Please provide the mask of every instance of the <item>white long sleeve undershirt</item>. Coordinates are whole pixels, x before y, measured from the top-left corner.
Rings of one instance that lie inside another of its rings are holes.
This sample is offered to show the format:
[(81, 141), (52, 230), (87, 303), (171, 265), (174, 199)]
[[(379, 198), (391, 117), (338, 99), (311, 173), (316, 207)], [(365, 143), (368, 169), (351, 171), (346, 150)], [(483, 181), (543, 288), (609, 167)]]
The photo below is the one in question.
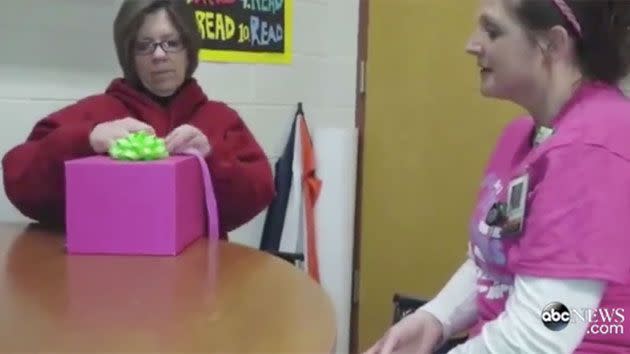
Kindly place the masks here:
[[(606, 284), (602, 281), (569, 279), (552, 279), (524, 276), (516, 276), (513, 290), (507, 300), (505, 310), (496, 319), (485, 324), (480, 334), (449, 352), (449, 354), (488, 353), (499, 354), (522, 353), (572, 353), (581, 342), (588, 328), (588, 324), (577, 321), (568, 325), (564, 330), (556, 332), (546, 329), (540, 318), (543, 307), (552, 302), (559, 302), (570, 308), (596, 308), (601, 300)], [(477, 318), (476, 289), (476, 276), (477, 268), (473, 261), (469, 259), (457, 271), (435, 298), (419, 309), (431, 313), (441, 322), (444, 328), (443, 341), (453, 334), (469, 328), (475, 324)]]
[(597, 308), (601, 300), (606, 285), (603, 281), (567, 279), (553, 279), (524, 276), (515, 276), (515, 288), (507, 300), (505, 310), (496, 319), (485, 324), (482, 329), (480, 334), (450, 351), (449, 354), (500, 354), (521, 353), (572, 354), (582, 341), (589, 326), (588, 322), (576, 321), (571, 323), (564, 329), (560, 331), (552, 331), (545, 327), (541, 319), (541, 314), (544, 307), (551, 302), (559, 302), (570, 308)]
[(431, 313), (442, 323), (444, 330), (443, 332), (442, 343), (454, 334), (460, 332), (469, 328), (475, 324), (477, 319), (476, 288), (476, 277), (477, 267), (471, 259), (468, 259), (455, 273), (438, 294), (426, 304), (418, 309)]

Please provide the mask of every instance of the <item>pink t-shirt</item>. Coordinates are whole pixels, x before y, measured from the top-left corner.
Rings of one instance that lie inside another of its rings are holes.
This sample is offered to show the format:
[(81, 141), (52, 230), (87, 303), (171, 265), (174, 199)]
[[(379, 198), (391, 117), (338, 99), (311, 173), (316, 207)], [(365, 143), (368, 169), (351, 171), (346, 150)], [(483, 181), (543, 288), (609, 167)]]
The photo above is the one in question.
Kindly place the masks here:
[[(552, 278), (575, 278), (604, 280), (609, 283), (599, 308), (630, 308), (630, 103), (618, 89), (602, 84), (591, 83), (582, 86), (553, 122), (554, 134), (538, 146), (533, 147), (534, 123), (530, 117), (515, 119), (504, 131), (488, 164), (471, 222), (469, 249), (481, 271), (477, 283), (479, 315), (479, 323), (471, 334), (476, 335), (485, 322), (493, 320), (503, 311), (507, 297), (512, 289), (514, 274)], [(486, 225), (486, 215), (496, 201), (505, 202), (510, 181), (526, 172), (530, 176), (523, 232), (514, 236), (498, 236), (500, 228)], [(625, 353), (630, 351), (630, 325), (624, 325), (624, 334), (587, 334), (576, 353)]]

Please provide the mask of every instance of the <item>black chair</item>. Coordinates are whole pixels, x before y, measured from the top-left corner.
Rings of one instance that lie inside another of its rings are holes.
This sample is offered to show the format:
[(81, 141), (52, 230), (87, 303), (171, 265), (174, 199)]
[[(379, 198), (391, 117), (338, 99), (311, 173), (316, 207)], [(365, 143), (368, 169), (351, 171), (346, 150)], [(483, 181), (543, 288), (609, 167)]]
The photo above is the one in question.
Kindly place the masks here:
[[(406, 316), (417, 310), (418, 308), (427, 303), (427, 300), (417, 298), (396, 293), (393, 297), (394, 308), (393, 319), (393, 324), (397, 323)], [(445, 354), (453, 348), (465, 342), (469, 338), (466, 336), (462, 337), (457, 337), (447, 340), (444, 344), (433, 353), (440, 354)]]
[(284, 260), (289, 263), (290, 263), (299, 268), (303, 268), (304, 256), (302, 253), (295, 253), (276, 251), (267, 251), (267, 252)]

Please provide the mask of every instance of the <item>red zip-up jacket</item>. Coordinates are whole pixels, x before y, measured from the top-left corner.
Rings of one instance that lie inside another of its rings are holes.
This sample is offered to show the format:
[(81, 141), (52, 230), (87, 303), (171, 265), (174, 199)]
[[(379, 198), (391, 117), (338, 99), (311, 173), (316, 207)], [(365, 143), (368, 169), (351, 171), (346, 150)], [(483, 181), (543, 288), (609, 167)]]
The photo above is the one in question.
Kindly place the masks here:
[(207, 137), (212, 149), (206, 160), (212, 175), (219, 212), (221, 237), (225, 239), (228, 232), (244, 224), (266, 208), (272, 200), (275, 193), (271, 167), (263, 151), (237, 113), (225, 104), (209, 100), (194, 79), (190, 79), (166, 105), (161, 105), (144, 93), (128, 84), (124, 79), (115, 79), (103, 94), (87, 97), (46, 117), (37, 123), (25, 142), (8, 151), (2, 160), (5, 191), (12, 204), (24, 215), (45, 224), (64, 227), (65, 221), (64, 161), (96, 154), (89, 144), (89, 134), (98, 123), (130, 117), (145, 122), (154, 128), (157, 136), (164, 137), (175, 128), (184, 124), (189, 124), (201, 130)]

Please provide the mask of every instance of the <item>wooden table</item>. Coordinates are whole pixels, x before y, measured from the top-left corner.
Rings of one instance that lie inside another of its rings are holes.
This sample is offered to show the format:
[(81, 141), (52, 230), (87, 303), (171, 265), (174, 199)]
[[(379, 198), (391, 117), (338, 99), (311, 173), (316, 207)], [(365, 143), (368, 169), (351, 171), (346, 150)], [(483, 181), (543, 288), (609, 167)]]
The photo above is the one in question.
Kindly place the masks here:
[(224, 242), (209, 242), (203, 239), (190, 246), (179, 257), (78, 256), (65, 254), (63, 234), (17, 224), (0, 223), (0, 353), (30, 352), (86, 352), (202, 353), (330, 353), (334, 347), (336, 327), (332, 303), (323, 290), (304, 273), (283, 260), (253, 249)]

